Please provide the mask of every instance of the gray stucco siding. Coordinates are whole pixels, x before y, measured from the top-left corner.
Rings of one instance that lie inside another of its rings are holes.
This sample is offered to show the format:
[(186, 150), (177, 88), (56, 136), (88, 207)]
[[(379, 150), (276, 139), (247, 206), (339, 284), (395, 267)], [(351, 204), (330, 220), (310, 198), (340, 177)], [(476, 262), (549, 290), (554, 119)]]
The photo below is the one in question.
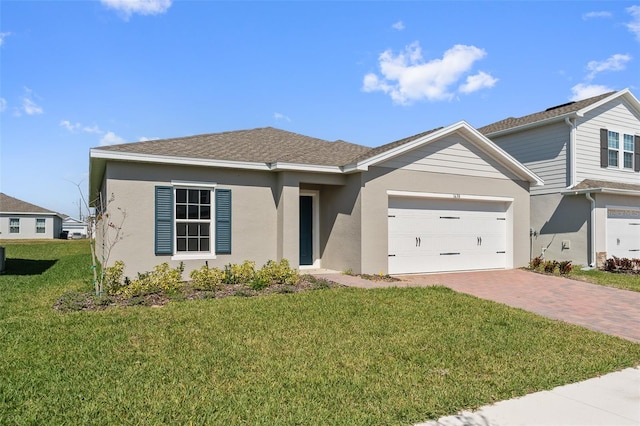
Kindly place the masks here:
[(589, 240), (590, 204), (584, 195), (565, 195), (558, 193), (554, 194), (535, 195), (531, 197), (531, 226), (536, 235), (531, 239), (532, 257), (542, 256), (546, 259), (561, 261), (572, 260), (575, 264), (585, 265), (589, 263), (588, 255), (589, 251)]
[(544, 182), (544, 186), (531, 188), (532, 195), (556, 192), (568, 187), (567, 148), (570, 138), (570, 127), (563, 122), (559, 122), (543, 127), (539, 127), (503, 136), (491, 137), (491, 140), (506, 151), (540, 177)]
[(611, 181), (634, 184), (640, 184), (640, 173), (629, 170), (600, 167), (600, 129), (604, 128), (614, 131), (634, 135), (640, 135), (640, 117), (622, 98), (591, 111), (578, 121), (576, 140), (577, 182), (588, 179)]
[(517, 181), (404, 170), (400, 170), (381, 167), (372, 167), (363, 175), (364, 185), (362, 192), (362, 272), (374, 274), (388, 272), (388, 190), (393, 190), (432, 193), (504, 197), (513, 198), (510, 208), (511, 226), (507, 236), (513, 243), (510, 263), (512, 267), (527, 266), (529, 259), (529, 182)]
[[(232, 253), (228, 255), (216, 255), (216, 258), (206, 260), (210, 266), (222, 267), (229, 263), (240, 263), (245, 260), (255, 261), (258, 268), (268, 260), (277, 260), (277, 254), (275, 182), (276, 175), (263, 172), (176, 166), (162, 166), (142, 164), (112, 162), (108, 164), (105, 189), (106, 194), (114, 196), (114, 200), (109, 206), (112, 222), (117, 223), (122, 222), (118, 206), (127, 214), (123, 226), (123, 239), (114, 245), (109, 260), (109, 265), (118, 260), (124, 261), (126, 266), (125, 275), (133, 276), (137, 273), (152, 270), (154, 266), (166, 262), (175, 267), (180, 264), (180, 260), (171, 260), (171, 256), (157, 256), (154, 252), (155, 225), (154, 220), (154, 190), (157, 185), (171, 186), (172, 181), (215, 183), (217, 188), (232, 189)], [(188, 278), (190, 271), (206, 264), (204, 259), (183, 260), (185, 267), (184, 278)]]

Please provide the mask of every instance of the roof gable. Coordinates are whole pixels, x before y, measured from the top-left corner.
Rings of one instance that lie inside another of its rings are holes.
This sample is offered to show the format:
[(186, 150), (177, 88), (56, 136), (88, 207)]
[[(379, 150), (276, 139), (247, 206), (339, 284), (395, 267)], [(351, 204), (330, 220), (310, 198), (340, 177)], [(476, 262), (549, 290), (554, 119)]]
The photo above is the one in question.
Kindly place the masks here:
[(352, 166), (347, 166), (360, 170), (366, 170), (371, 166), (375, 166), (414, 150), (441, 140), (446, 137), (453, 135), (460, 136), (516, 176), (537, 185), (543, 185), (543, 181), (514, 158), (480, 133), (463, 120), (450, 126), (429, 131), (383, 146), (386, 149), (377, 151), (373, 150), (373, 155), (366, 156)]
[(581, 116), (594, 109), (621, 96), (626, 98), (633, 104), (636, 109), (640, 111), (640, 105), (637, 100), (628, 89), (617, 92), (610, 92), (579, 101), (555, 106), (542, 111), (516, 118), (510, 117), (477, 129), (480, 133), (491, 136), (517, 131), (521, 129), (544, 124), (551, 121), (561, 120), (566, 117)]

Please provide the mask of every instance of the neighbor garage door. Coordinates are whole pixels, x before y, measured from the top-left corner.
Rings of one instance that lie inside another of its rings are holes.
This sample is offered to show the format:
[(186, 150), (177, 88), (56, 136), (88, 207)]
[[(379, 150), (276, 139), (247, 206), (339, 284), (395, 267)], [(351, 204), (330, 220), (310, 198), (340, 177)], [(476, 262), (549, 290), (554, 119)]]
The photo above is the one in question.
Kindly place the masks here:
[(640, 209), (607, 208), (607, 223), (606, 227), (607, 239), (607, 257), (615, 256), (621, 258), (640, 258)]
[(456, 271), (505, 268), (507, 256), (507, 203), (497, 202), (390, 197), (388, 214), (389, 244), (389, 274)]

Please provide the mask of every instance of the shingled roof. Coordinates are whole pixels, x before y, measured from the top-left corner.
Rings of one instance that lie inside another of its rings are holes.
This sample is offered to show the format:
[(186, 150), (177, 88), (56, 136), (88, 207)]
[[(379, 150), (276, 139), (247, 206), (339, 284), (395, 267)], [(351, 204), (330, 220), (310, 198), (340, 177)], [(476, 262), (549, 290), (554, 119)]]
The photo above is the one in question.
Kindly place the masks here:
[(631, 184), (616, 182), (597, 180), (585, 179), (570, 189), (575, 190), (588, 190), (592, 189), (597, 190), (608, 189), (628, 191), (635, 191), (640, 192), (640, 185), (636, 184)]
[(159, 140), (114, 145), (96, 148), (102, 151), (154, 155), (158, 156), (246, 162), (272, 163), (279, 162), (310, 165), (342, 166), (349, 163), (354, 159), (369, 152), (371, 148), (339, 140), (332, 142), (270, 127), (252, 129)]
[(60, 215), (50, 210), (18, 199), (7, 195), (3, 193), (0, 193), (0, 212), (5, 213), (37, 213), (56, 214)]
[(527, 125), (546, 120), (567, 115), (576, 112), (597, 102), (617, 92), (609, 92), (597, 96), (548, 108), (544, 111), (538, 112), (517, 118), (511, 117), (502, 120), (477, 129), (483, 134), (486, 135), (518, 127)]

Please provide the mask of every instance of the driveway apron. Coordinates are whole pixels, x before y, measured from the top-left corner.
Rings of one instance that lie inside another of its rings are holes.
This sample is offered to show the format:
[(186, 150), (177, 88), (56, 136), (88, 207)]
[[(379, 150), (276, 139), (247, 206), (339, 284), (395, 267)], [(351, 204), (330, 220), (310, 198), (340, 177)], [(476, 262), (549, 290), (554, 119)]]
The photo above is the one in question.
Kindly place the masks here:
[(514, 270), (485, 271), (439, 274), (400, 276), (406, 284), (418, 286), (443, 285), (457, 291), (519, 308), (551, 318), (582, 326), (587, 328), (640, 343), (640, 293), (596, 285), (579, 281), (514, 269)]

